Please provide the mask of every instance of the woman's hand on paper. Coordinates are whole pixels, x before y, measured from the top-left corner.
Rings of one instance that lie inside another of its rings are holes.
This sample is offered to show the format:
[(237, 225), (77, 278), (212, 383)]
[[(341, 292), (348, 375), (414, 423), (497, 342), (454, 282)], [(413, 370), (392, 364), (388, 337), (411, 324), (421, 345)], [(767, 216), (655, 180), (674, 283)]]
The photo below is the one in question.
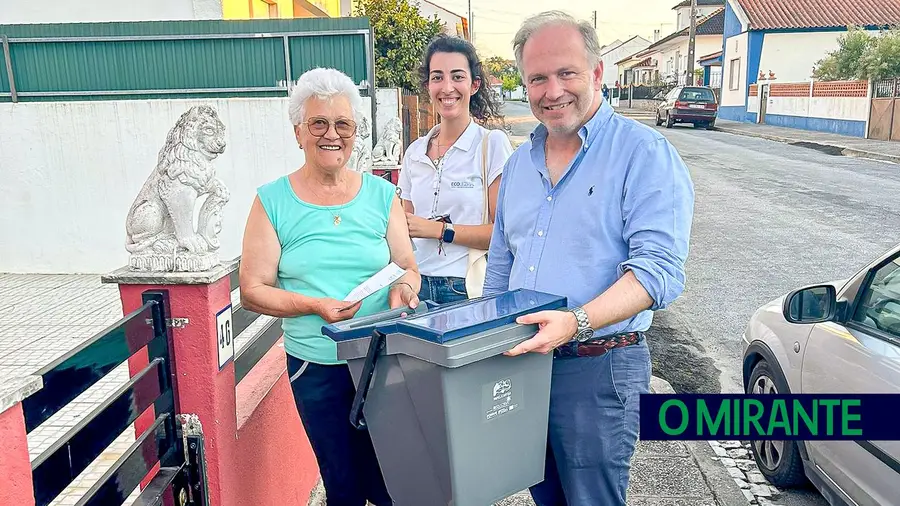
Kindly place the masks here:
[(358, 311), (362, 304), (362, 300), (352, 303), (329, 298), (322, 298), (317, 300), (316, 309), (316, 313), (328, 323), (334, 323), (352, 318)]
[[(406, 307), (413, 309), (417, 307), (419, 303), (418, 294), (406, 283), (398, 283), (391, 288), (389, 292), (389, 304), (391, 309)], [(408, 313), (403, 312), (401, 316), (406, 316)]]

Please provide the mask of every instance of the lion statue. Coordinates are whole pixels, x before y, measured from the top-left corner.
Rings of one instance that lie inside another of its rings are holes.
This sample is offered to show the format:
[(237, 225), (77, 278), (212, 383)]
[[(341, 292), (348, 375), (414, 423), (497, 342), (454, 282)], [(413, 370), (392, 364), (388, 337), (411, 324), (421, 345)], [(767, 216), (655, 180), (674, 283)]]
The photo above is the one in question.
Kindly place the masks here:
[(361, 116), (359, 123), (356, 138), (350, 158), (347, 165), (350, 168), (358, 172), (370, 172), (371, 168), (371, 157), (372, 153), (371, 140), (371, 127), (367, 117)]
[[(131, 207), (126, 219), (126, 249), (132, 256), (129, 266), (135, 270), (205, 270), (217, 263), (216, 252), (219, 246), (218, 234), (221, 230), (221, 210), (231, 197), (223, 182), (215, 176), (215, 169), (212, 163), (225, 149), (225, 127), (215, 110), (208, 106), (194, 106), (184, 113), (169, 132), (164, 147), (160, 150), (156, 167), (144, 184)], [(193, 221), (198, 201), (205, 196), (205, 200), (199, 212), (199, 225), (195, 231)], [(180, 254), (182, 261), (177, 260)]]
[(395, 165), (399, 163), (401, 154), (402, 145), (401, 138), (403, 130), (402, 123), (398, 117), (393, 117), (386, 123), (384, 131), (379, 137), (379, 139), (372, 152), (372, 163), (375, 165)]

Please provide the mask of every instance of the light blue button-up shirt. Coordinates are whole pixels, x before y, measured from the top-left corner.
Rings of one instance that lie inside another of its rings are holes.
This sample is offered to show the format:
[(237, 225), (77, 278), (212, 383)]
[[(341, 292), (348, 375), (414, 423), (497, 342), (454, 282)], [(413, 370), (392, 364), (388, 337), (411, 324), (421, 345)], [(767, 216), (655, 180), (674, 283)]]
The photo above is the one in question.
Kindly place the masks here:
[(655, 129), (616, 114), (605, 100), (597, 112), (579, 131), (583, 145), (556, 185), (552, 187), (545, 161), (544, 141), (548, 132), (542, 124), (538, 126), (527, 141), (512, 154), (503, 171), (492, 238), (489, 252), (484, 294), (489, 295), (520, 287), (566, 297), (570, 308), (587, 303), (608, 289), (629, 269), (653, 299), (652, 307), (627, 320), (595, 331), (597, 337), (626, 332), (648, 330), (652, 320), (652, 311), (665, 308), (681, 294), (685, 285), (685, 269), (693, 214), (694, 190), (688, 169), (674, 147)]

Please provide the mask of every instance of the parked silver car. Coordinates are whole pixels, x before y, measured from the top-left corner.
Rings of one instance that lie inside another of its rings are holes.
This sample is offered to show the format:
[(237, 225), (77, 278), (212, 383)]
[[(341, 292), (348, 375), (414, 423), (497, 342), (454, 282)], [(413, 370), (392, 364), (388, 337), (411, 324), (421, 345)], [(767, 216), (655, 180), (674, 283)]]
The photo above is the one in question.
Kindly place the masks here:
[[(743, 336), (743, 380), (745, 392), (749, 394), (800, 393), (900, 393), (900, 243), (849, 279), (800, 288), (759, 308), (751, 318)], [(808, 478), (831, 504), (900, 505), (900, 441), (752, 441), (752, 451), (760, 470), (773, 485), (787, 487), (803, 484)], [(889, 417), (896, 416), (897, 411), (883, 413)]]

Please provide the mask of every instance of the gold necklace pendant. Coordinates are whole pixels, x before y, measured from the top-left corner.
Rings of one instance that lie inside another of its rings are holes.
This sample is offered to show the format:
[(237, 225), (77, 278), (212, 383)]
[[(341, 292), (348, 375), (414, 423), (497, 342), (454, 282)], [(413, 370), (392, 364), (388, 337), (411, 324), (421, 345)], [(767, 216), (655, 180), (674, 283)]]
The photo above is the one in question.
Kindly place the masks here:
[(334, 217), (334, 226), (338, 226), (341, 222), (341, 217), (338, 215)]

